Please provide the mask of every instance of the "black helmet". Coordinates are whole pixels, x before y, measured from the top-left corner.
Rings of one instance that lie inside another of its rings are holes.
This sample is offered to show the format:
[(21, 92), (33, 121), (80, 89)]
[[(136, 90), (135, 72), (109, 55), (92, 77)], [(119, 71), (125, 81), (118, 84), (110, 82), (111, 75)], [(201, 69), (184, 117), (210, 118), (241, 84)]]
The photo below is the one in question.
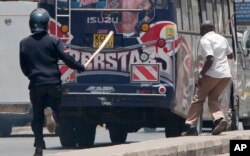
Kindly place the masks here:
[(50, 16), (48, 12), (44, 9), (42, 8), (38, 8), (34, 10), (33, 10), (30, 15), (30, 18), (29, 23), (30, 29), (32, 33), (46, 31), (48, 30), (48, 25)]

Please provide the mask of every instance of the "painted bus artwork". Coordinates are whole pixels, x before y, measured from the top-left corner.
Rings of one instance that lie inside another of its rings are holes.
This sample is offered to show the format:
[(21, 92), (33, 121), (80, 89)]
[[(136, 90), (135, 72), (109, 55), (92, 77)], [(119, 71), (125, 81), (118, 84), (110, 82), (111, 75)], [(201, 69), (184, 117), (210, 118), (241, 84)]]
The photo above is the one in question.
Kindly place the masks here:
[[(90, 147), (94, 144), (97, 125), (105, 126), (109, 131), (111, 142), (117, 144), (126, 143), (127, 133), (136, 132), (142, 128), (154, 128), (164, 127), (166, 137), (175, 137), (180, 135), (184, 127), (185, 118), (193, 96), (199, 69), (203, 64), (198, 57), (200, 34), (200, 23), (208, 19), (216, 24), (216, 31), (226, 37), (233, 48), (236, 59), (231, 61), (232, 81), (221, 98), (221, 105), (229, 123), (227, 130), (236, 130), (240, 117), (246, 115), (246, 122), (242, 122), (246, 128), (250, 126), (248, 119), (250, 110), (246, 105), (247, 101), (239, 97), (239, 82), (236, 68), (240, 66), (239, 56), (243, 56), (239, 51), (234, 20), (234, 3), (229, 0), (202, 1), (196, 0), (88, 0), (38, 0), (38, 2), (24, 2), (22, 3), (37, 3), (38, 7), (44, 8), (51, 14), (51, 19), (49, 33), (59, 37), (65, 44), (65, 51), (84, 65), (102, 43), (110, 31), (115, 32), (104, 48), (93, 60), (83, 73), (69, 69), (63, 62), (59, 62), (61, 71), (64, 91), (62, 100), (59, 133), (60, 140), (63, 147)], [(205, 103), (203, 112), (198, 129), (200, 133), (211, 130), (212, 126), (212, 118)], [(239, 102), (243, 103), (244, 114), (239, 108)]]

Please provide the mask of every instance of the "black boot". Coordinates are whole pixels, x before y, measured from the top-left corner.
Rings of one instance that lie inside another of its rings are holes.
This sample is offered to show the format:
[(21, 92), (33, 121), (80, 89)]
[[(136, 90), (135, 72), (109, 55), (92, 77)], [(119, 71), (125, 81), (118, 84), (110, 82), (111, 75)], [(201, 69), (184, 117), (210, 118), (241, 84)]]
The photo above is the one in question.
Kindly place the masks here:
[(185, 129), (184, 127), (185, 131), (181, 133), (181, 136), (198, 136), (197, 127), (191, 127), (191, 125), (187, 124), (185, 124)]
[(41, 148), (37, 148), (36, 147), (35, 152), (33, 156), (43, 156), (43, 149)]

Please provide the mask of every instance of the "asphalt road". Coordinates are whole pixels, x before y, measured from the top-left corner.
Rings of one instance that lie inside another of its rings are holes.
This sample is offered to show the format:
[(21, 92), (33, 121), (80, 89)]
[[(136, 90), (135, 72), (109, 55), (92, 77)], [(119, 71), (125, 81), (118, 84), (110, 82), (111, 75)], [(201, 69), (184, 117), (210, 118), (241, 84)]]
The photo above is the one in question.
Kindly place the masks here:
[[(30, 127), (17, 127), (13, 129), (13, 134), (9, 137), (0, 137), (0, 155), (3, 156), (32, 156), (34, 151), (33, 142), (34, 138), (31, 130)], [(152, 140), (162, 138), (166, 137), (165, 136), (164, 129), (157, 129), (156, 132), (151, 133), (147, 133), (142, 129), (138, 131), (140, 132), (134, 133), (130, 133), (128, 134), (127, 143), (131, 143), (143, 141), (148, 140)], [(44, 150), (44, 155), (57, 153), (74, 150), (79, 150), (77, 149), (63, 149), (60, 144), (59, 138), (53, 135), (49, 134), (47, 130), (45, 128), (44, 130), (45, 136), (45, 140), (47, 148), (48, 149)], [(109, 136), (109, 134), (107, 130), (103, 128), (98, 127), (97, 130), (96, 135), (95, 144), (93, 148), (98, 147), (112, 146)]]

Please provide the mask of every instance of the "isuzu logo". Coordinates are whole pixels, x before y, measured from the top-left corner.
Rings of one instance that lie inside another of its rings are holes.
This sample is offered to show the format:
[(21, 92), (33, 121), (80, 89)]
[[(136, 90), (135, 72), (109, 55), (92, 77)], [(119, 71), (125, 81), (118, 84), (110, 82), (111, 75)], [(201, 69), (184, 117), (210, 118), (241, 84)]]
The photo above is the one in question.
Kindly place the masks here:
[(119, 18), (117, 17), (87, 17), (87, 23), (93, 24), (94, 23), (114, 23), (115, 24), (119, 22)]

